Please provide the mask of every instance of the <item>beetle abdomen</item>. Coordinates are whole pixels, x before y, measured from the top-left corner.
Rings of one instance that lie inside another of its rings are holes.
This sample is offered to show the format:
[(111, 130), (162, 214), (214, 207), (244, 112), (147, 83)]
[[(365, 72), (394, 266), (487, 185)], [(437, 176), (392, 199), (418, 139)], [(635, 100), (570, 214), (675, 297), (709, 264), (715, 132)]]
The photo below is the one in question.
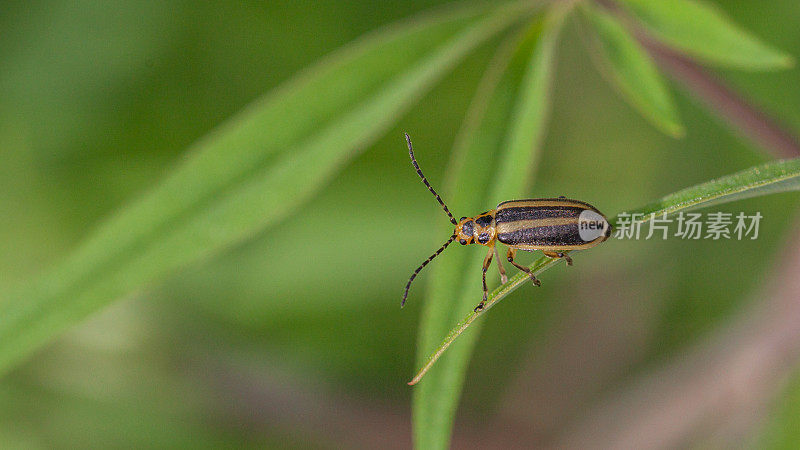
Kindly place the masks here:
[[(605, 240), (610, 229), (604, 216), (592, 206), (587, 203), (574, 200), (557, 198), (558, 199), (536, 199), (508, 201), (498, 205), (495, 215), (497, 238), (502, 243), (524, 250), (567, 250), (587, 248)], [(587, 214), (594, 218), (600, 228), (599, 233), (592, 234), (582, 233), (580, 228)]]

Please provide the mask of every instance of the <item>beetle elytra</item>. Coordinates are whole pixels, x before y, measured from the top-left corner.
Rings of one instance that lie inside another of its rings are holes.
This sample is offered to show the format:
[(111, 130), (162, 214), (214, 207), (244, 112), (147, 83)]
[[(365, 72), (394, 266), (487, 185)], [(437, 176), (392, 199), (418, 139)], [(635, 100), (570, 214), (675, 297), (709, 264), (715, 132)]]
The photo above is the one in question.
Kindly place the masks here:
[(483, 298), (474, 310), (479, 312), (487, 302), (488, 291), (486, 281), (486, 272), (495, 256), (502, 283), (508, 281), (496, 246), (500, 242), (508, 247), (505, 259), (520, 270), (527, 273), (534, 284), (539, 287), (540, 282), (529, 268), (514, 261), (517, 250), (532, 251), (540, 250), (548, 257), (565, 259), (568, 265), (572, 265), (572, 260), (565, 252), (590, 248), (606, 240), (611, 234), (612, 228), (607, 218), (594, 207), (588, 203), (563, 197), (534, 199), (513, 200), (500, 203), (496, 208), (473, 217), (462, 217), (458, 222), (423, 174), (415, 158), (410, 137), (405, 134), (411, 160), (420, 178), (440, 204), (455, 228), (449, 239), (414, 271), (406, 285), (401, 305), (405, 304), (411, 284), (420, 271), (456, 239), (463, 245), (476, 243), (490, 248), (482, 265)]

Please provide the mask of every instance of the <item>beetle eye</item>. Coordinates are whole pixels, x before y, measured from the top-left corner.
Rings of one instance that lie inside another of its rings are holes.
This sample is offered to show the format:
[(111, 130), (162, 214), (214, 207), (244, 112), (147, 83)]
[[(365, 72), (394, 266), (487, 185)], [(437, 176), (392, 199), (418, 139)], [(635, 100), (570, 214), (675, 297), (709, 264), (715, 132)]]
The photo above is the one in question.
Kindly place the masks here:
[(467, 241), (466, 243), (466, 240), (462, 239), (459, 241), (461, 245), (466, 245)]

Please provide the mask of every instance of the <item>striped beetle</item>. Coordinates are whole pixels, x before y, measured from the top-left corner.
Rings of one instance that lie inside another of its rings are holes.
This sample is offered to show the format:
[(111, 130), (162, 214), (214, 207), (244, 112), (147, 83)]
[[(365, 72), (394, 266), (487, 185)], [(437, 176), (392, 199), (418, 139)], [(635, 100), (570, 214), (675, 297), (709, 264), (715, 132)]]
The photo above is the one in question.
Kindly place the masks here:
[(482, 310), (487, 300), (488, 292), (486, 281), (486, 273), (495, 255), (502, 284), (508, 281), (495, 243), (499, 242), (507, 245), (507, 260), (520, 270), (527, 273), (534, 285), (540, 286), (540, 282), (529, 268), (514, 261), (517, 250), (530, 251), (540, 250), (549, 258), (564, 258), (569, 266), (573, 260), (564, 252), (589, 248), (603, 242), (610, 236), (612, 228), (606, 217), (590, 204), (565, 197), (503, 201), (493, 210), (482, 213), (474, 217), (462, 217), (458, 222), (423, 174), (415, 158), (410, 137), (405, 134), (412, 164), (425, 185), (435, 197), (455, 227), (452, 236), (414, 271), (406, 285), (401, 305), (405, 304), (411, 284), (420, 271), (457, 238), (462, 245), (477, 243), (490, 248), (484, 260), (482, 268), (483, 300), (474, 308), (475, 312)]

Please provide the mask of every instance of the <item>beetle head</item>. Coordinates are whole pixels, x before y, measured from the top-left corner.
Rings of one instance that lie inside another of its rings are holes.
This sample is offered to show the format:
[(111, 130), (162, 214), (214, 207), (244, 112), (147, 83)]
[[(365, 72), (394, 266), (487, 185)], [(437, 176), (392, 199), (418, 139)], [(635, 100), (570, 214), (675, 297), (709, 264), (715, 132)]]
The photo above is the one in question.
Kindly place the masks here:
[(474, 220), (471, 218), (466, 217), (462, 217), (458, 223), (455, 228), (456, 239), (460, 244), (465, 245), (474, 243), (475, 239), (475, 228), (476, 226)]

